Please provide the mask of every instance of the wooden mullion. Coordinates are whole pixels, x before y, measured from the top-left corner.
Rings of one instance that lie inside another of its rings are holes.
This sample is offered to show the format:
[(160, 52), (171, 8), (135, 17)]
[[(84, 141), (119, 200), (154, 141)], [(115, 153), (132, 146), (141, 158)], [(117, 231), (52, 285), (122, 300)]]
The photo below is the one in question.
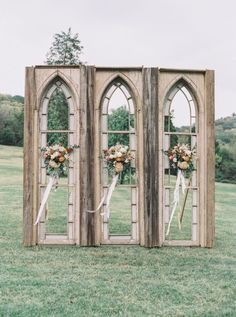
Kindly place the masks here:
[(36, 244), (36, 228), (33, 224), (34, 220), (34, 207), (35, 203), (34, 199), (35, 195), (34, 194), (35, 190), (37, 190), (34, 186), (34, 177), (36, 177), (35, 172), (35, 163), (33, 159), (34, 157), (34, 133), (35, 135), (34, 126), (34, 111), (36, 100), (35, 94), (36, 90), (35, 83), (35, 71), (34, 67), (27, 67), (26, 70), (25, 98), (24, 119), (24, 182), (24, 188), (23, 195), (24, 193), (23, 206), (23, 242), (25, 246), (30, 246)]
[(159, 106), (158, 105), (158, 68), (143, 68), (143, 94), (144, 130), (144, 148), (143, 150), (145, 154), (144, 167), (144, 209), (145, 243), (146, 247), (160, 246), (159, 229), (159, 177), (158, 173), (159, 169), (159, 161), (158, 154), (159, 150), (158, 119)]

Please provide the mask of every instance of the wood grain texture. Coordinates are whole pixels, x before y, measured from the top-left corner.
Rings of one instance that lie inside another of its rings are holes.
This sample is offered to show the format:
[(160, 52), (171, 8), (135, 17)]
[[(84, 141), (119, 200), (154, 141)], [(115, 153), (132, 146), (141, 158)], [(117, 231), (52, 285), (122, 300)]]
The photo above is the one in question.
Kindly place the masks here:
[(143, 68), (143, 116), (144, 150), (145, 155), (144, 164), (144, 202), (145, 242), (145, 247), (152, 247), (159, 246), (159, 234), (158, 230), (159, 226), (158, 222), (159, 216), (159, 193), (158, 189), (159, 185), (158, 165), (159, 167), (158, 154), (158, 113), (159, 109), (158, 102), (158, 68)]
[(81, 66), (81, 75), (80, 98), (80, 105), (81, 109), (80, 116), (80, 154), (81, 158), (80, 163), (80, 204), (80, 244), (83, 246), (91, 246), (95, 245), (95, 235), (96, 229), (95, 218), (95, 214), (87, 213), (86, 210), (93, 210), (95, 207), (95, 189), (94, 182), (95, 184), (94, 173), (95, 173), (94, 166), (95, 155), (94, 136), (94, 90), (95, 68), (91, 66)]
[(35, 228), (33, 222), (33, 203), (34, 181), (33, 177), (34, 173), (34, 166), (33, 162), (34, 152), (33, 154), (34, 148), (33, 140), (34, 130), (34, 108), (36, 100), (35, 99), (35, 71), (33, 67), (26, 67), (25, 93), (24, 118), (24, 164), (23, 187), (23, 244), (26, 246), (30, 246), (36, 244), (35, 237)]
[(214, 103), (214, 71), (210, 70), (206, 70), (205, 81), (206, 105), (205, 114), (206, 112), (206, 140), (205, 138), (207, 152), (206, 153), (206, 172), (207, 170), (206, 179), (206, 188), (207, 192), (206, 203), (206, 226), (205, 230), (206, 234), (206, 240), (205, 238), (206, 247), (213, 247), (214, 238), (215, 234), (215, 131), (214, 124), (215, 120)]

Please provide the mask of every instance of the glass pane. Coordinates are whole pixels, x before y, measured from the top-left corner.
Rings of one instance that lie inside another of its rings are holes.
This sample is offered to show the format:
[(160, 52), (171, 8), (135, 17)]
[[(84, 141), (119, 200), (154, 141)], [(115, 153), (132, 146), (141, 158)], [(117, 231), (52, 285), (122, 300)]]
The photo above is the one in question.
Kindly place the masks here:
[(127, 107), (125, 106), (120, 106), (111, 111), (108, 116), (108, 130), (113, 131), (129, 131), (129, 112)]
[(65, 133), (57, 132), (48, 132), (47, 135), (47, 143), (51, 145), (52, 144), (60, 143), (61, 144), (66, 147), (68, 146), (68, 133), (64, 132)]
[(109, 133), (108, 136), (108, 147), (110, 148), (112, 146), (117, 144), (118, 143), (124, 145), (129, 146), (129, 134), (127, 133), (121, 134), (123, 133)]
[(171, 125), (173, 125), (173, 128), (177, 130), (177, 131), (186, 132), (191, 132), (190, 129), (190, 110), (188, 101), (185, 96), (181, 90), (179, 90), (174, 97), (172, 101), (170, 110), (171, 118)]
[[(129, 122), (130, 104), (132, 108), (132, 102), (129, 103), (127, 99), (128, 98), (130, 97), (126, 88), (125, 87), (120, 85), (121, 86), (115, 86), (115, 91), (113, 88), (114, 93), (110, 96), (110, 98), (108, 106), (108, 130), (119, 131), (128, 131), (129, 129)], [(133, 114), (133, 108), (132, 110), (131, 108), (132, 112)]]
[[(192, 236), (192, 190), (190, 189), (191, 190), (186, 190), (185, 194), (180, 193), (180, 202), (175, 211), (171, 224), (169, 234), (170, 235), (166, 236), (166, 240), (191, 240)], [(170, 202), (173, 202), (174, 198), (174, 188), (171, 188), (169, 191), (170, 194), (169, 199)], [(171, 204), (169, 212), (169, 216), (167, 213), (164, 217), (165, 220), (171, 219), (170, 218), (171, 212), (172, 212), (173, 204)], [(182, 218), (181, 229), (179, 229), (179, 226), (180, 218)], [(166, 221), (165, 228), (165, 232), (167, 232), (168, 222)], [(168, 208), (165, 208), (166, 212), (168, 212)]]
[(129, 110), (128, 103), (126, 98), (124, 94), (119, 87), (114, 92), (110, 98), (108, 109), (108, 113), (110, 114), (114, 111), (123, 106), (124, 107), (128, 110), (127, 111)]
[(126, 187), (122, 187), (124, 188), (118, 186), (113, 193), (113, 194), (110, 205), (109, 231), (111, 235), (131, 235), (131, 189)]
[[(47, 206), (46, 227), (46, 232), (47, 234), (51, 233), (56, 234), (66, 234), (67, 232), (67, 221), (68, 199), (68, 187), (61, 187), (59, 186), (56, 190), (52, 190), (49, 197)], [(62, 179), (61, 177), (60, 179), (60, 184), (64, 183), (63, 182), (67, 183), (67, 178)]]
[(62, 90), (57, 88), (53, 93), (49, 101), (48, 110), (48, 130), (68, 130), (69, 128), (68, 123), (69, 113), (68, 109), (69, 109), (67, 100)]

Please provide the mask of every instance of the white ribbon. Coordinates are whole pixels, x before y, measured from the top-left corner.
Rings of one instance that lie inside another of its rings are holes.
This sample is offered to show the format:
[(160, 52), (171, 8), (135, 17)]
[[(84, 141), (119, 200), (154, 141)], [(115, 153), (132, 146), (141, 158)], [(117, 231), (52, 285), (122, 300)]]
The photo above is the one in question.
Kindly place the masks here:
[(47, 202), (49, 195), (52, 189), (58, 182), (58, 177), (56, 176), (50, 176), (49, 179), (49, 181), (43, 196), (39, 210), (37, 218), (34, 224), (35, 225), (37, 225), (40, 220), (41, 217), (45, 206)]
[(166, 234), (167, 237), (169, 235), (170, 227), (174, 214), (179, 203), (180, 197), (179, 190), (180, 184), (182, 188), (182, 193), (184, 194), (186, 187), (185, 181), (184, 174), (182, 170), (178, 169), (177, 178), (174, 193), (174, 198), (173, 203), (172, 201), (173, 206), (170, 218), (167, 229)]
[(104, 212), (100, 214), (102, 215), (106, 214), (108, 219), (109, 219), (110, 210), (109, 209), (110, 202), (112, 195), (113, 192), (116, 186), (119, 176), (119, 174), (115, 174), (117, 175), (113, 176), (112, 182), (108, 189), (108, 190), (107, 194), (104, 195), (101, 200), (98, 207), (94, 210), (87, 210), (88, 213), (94, 213), (98, 211), (102, 206), (105, 202), (106, 204), (104, 208)]

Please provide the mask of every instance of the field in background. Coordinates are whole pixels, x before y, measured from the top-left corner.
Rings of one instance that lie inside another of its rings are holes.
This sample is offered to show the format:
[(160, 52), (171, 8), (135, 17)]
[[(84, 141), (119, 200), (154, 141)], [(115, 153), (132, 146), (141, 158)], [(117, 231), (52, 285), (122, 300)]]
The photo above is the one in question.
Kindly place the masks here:
[(0, 316), (20, 316), (24, 317), (41, 316), (161, 316), (213, 316), (236, 316), (236, 216), (236, 185), (224, 184), (216, 184), (216, 240), (214, 249), (184, 248), (172, 248), (150, 249), (130, 246), (90, 248), (70, 247), (44, 247), (24, 248), (21, 243), (22, 237), (22, 148), (0, 146), (0, 288)]

